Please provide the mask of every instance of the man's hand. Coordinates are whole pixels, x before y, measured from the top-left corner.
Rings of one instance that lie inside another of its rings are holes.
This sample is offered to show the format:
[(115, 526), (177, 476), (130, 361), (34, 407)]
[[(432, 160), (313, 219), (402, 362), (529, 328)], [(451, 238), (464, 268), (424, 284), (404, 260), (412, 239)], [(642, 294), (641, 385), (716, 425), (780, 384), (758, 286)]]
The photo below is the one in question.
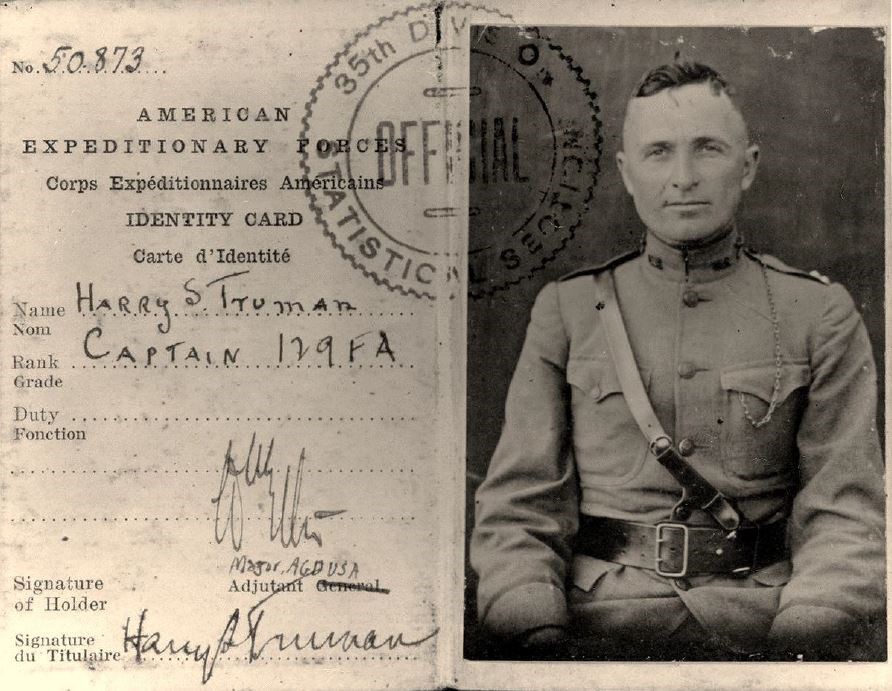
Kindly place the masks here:
[[(769, 653), (776, 659), (797, 659), (809, 661), (834, 660), (848, 660), (857, 646), (859, 635), (857, 622), (853, 617), (839, 610), (820, 606), (797, 605), (780, 612), (776, 617), (768, 637)], [(863, 638), (863, 631), (859, 637)]]

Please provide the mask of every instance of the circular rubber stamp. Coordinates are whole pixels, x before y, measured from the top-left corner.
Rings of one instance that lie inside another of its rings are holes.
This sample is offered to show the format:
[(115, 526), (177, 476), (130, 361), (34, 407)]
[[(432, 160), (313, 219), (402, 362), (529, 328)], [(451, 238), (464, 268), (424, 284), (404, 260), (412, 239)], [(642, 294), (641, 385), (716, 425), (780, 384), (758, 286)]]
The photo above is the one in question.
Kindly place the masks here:
[[(377, 283), (404, 294), (424, 298), (456, 293), (466, 272), (471, 296), (478, 296), (515, 284), (546, 264), (566, 244), (592, 194), (598, 162), (599, 138), (594, 95), (576, 64), (533, 29), (468, 27), (510, 21), (510, 16), (475, 4), (454, 2), (411, 7), (383, 18), (358, 34), (335, 57), (310, 94), (301, 140), (307, 143), (300, 163), (309, 182), (310, 207), (324, 232), (349, 262)], [(470, 230), (468, 257), (456, 250), (455, 234), (468, 218)]]
[(499, 27), (474, 27), (470, 60), (469, 179), (469, 219), (468, 284), (471, 297), (480, 297), (518, 283), (544, 267), (569, 242), (592, 198), (597, 177), (602, 142), (596, 94), (575, 61), (559, 46), (534, 28), (519, 30)]

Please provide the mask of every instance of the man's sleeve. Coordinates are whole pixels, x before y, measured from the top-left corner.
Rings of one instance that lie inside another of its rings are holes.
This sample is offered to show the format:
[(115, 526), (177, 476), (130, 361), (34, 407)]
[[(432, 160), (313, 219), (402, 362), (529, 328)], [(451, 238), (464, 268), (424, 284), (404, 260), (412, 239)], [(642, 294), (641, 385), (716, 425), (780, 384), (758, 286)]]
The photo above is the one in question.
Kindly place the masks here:
[(557, 285), (552, 282), (541, 291), (533, 308), (525, 342), (507, 396), (505, 421), (500, 441), (491, 461), (486, 479), (476, 494), (476, 525), (471, 542), (471, 562), (480, 577), (478, 606), (481, 622), (494, 633), (509, 636), (545, 626), (565, 626), (567, 614), (564, 586), (570, 553), (570, 542), (578, 528), (578, 489), (571, 444), (565, 371), (568, 343), (560, 312)]
[(847, 640), (858, 625), (883, 613), (885, 600), (884, 503), (883, 465), (876, 426), (876, 372), (867, 333), (848, 293), (839, 284), (826, 288), (826, 307), (812, 344), (812, 383), (797, 439), (800, 456), (800, 490), (794, 502), (790, 523), (793, 571), (791, 580), (782, 593), (779, 610), (769, 636), (778, 647), (790, 652), (808, 652), (827, 649), (827, 641)]

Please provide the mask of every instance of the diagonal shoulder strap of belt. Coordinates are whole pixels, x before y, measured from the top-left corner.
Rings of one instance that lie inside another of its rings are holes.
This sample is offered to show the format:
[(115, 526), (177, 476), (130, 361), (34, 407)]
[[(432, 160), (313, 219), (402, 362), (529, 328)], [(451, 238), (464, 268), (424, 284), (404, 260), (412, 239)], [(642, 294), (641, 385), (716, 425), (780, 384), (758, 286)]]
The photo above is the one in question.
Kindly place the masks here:
[(626, 401), (633, 417), (648, 441), (650, 451), (679, 483), (684, 490), (680, 504), (689, 504), (708, 512), (718, 524), (727, 530), (735, 530), (741, 523), (741, 513), (729, 498), (725, 496), (710, 483), (679, 454), (671, 437), (666, 434), (655, 413), (642, 382), (617, 301), (612, 270), (608, 270), (595, 274), (594, 279), (596, 297), (600, 307), (599, 314), (604, 326), (610, 354)]

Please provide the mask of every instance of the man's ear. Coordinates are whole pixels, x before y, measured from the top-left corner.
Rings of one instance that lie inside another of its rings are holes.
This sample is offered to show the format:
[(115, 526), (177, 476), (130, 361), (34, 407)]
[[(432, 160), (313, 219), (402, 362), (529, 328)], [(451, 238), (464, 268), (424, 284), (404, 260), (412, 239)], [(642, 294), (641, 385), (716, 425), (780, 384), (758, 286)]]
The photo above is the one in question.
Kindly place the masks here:
[(616, 155), (616, 162), (622, 178), (625, 188), (630, 195), (634, 196), (633, 186), (630, 180), (626, 166), (627, 159), (623, 151), (619, 151)]
[(758, 166), (760, 150), (758, 145), (752, 144), (746, 150), (744, 156), (744, 165), (743, 176), (741, 182), (741, 188), (744, 192), (753, 184)]

